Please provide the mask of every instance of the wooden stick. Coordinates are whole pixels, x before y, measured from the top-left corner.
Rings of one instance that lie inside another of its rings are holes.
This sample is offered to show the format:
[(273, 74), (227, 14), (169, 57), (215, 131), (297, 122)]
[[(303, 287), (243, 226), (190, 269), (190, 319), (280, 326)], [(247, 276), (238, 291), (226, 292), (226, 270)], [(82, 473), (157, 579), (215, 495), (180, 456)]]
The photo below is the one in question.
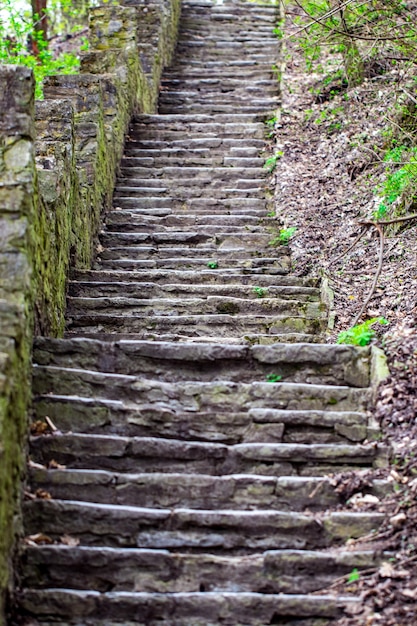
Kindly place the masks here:
[(377, 222), (373, 224), (377, 230), (380, 238), (380, 242), (379, 259), (378, 265), (371, 288), (366, 299), (352, 324), (352, 327), (356, 325), (361, 317), (373, 295), (377, 285), (378, 279), (382, 270), (383, 261), (384, 241), (384, 232), (382, 228)]

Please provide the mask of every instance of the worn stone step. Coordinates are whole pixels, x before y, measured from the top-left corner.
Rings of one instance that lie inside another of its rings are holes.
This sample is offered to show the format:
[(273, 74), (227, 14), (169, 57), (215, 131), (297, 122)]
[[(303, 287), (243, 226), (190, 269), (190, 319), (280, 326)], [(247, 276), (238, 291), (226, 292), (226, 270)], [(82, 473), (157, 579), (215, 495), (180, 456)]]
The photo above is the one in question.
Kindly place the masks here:
[[(166, 187), (162, 186), (162, 181), (152, 180), (154, 187), (149, 187), (134, 186), (135, 181), (131, 179), (130, 184), (120, 185), (114, 195), (113, 208), (106, 214), (111, 217), (115, 215), (114, 211), (124, 211), (134, 214), (153, 217), (165, 217), (170, 216), (187, 217), (199, 219), (204, 217), (208, 221), (227, 219), (248, 217), (250, 221), (254, 218), (268, 219), (268, 215), (275, 218), (275, 227), (277, 224), (276, 217), (272, 210), (265, 213), (270, 203), (265, 197), (262, 189), (252, 188), (245, 189), (231, 188), (221, 191), (215, 187), (211, 188), (204, 185), (198, 189), (194, 189), (190, 194), (187, 187), (176, 188), (176, 197), (172, 199), (172, 191)], [(145, 199), (150, 196), (155, 198), (155, 203), (163, 206), (150, 206), (143, 208), (136, 208), (133, 201), (137, 199)], [(170, 202), (162, 202), (163, 199), (171, 199), (178, 205), (173, 208)], [(261, 208), (255, 208), (258, 200), (262, 200)], [(212, 193), (211, 198), (205, 198), (207, 192)], [(238, 206), (229, 206), (234, 203)], [(183, 202), (178, 202), (179, 198)], [(192, 206), (190, 210), (190, 202)]]
[(255, 94), (259, 94), (263, 97), (267, 93), (272, 93), (277, 94), (278, 90), (277, 81), (269, 78), (260, 78), (248, 80), (246, 77), (243, 82), (241, 77), (208, 77), (203, 74), (199, 77), (185, 81), (174, 72), (171, 76), (167, 75), (162, 79), (161, 84), (162, 91), (168, 94), (176, 91), (182, 93), (192, 93), (199, 92), (201, 95), (212, 94), (220, 98), (223, 93), (236, 92), (246, 92)]
[[(150, 234), (144, 241), (151, 239), (151, 245), (135, 245), (134, 240), (130, 244), (126, 241), (127, 233), (114, 233), (110, 232), (100, 238), (103, 245), (96, 266), (105, 261), (114, 260), (121, 263), (126, 262), (145, 260), (145, 264), (153, 259), (168, 266), (172, 263), (177, 264), (183, 260), (187, 267), (191, 257), (194, 264), (210, 267), (209, 263), (216, 263), (221, 266), (228, 265), (245, 260), (249, 264), (249, 259), (263, 259), (262, 255), (271, 260), (271, 252), (264, 249), (264, 242), (259, 242), (252, 236), (246, 236), (237, 246), (234, 238), (218, 241), (214, 238), (201, 240), (190, 232), (188, 241), (185, 236), (178, 243), (173, 236), (173, 241), (165, 243), (153, 242)], [(275, 266), (278, 259), (281, 259), (281, 266), (284, 270), (289, 263), (289, 256), (282, 252), (273, 258)], [(255, 243), (259, 246), (257, 251), (252, 249)]]
[[(166, 237), (167, 243), (153, 242), (151, 236), (146, 237), (145, 241), (151, 239), (151, 245), (129, 245), (126, 241), (126, 234), (116, 233), (108, 233), (106, 237), (101, 238), (104, 245), (94, 267), (98, 267), (103, 263), (113, 261), (126, 267), (130, 265), (134, 267), (136, 263), (140, 263), (145, 267), (155, 266), (151, 261), (155, 260), (158, 267), (178, 267), (182, 265), (188, 267), (210, 267), (211, 262), (221, 266), (232, 266), (244, 264), (250, 267), (252, 258), (256, 260), (258, 265), (263, 253), (270, 260), (260, 266), (271, 264), (277, 265), (277, 259), (281, 259), (280, 267), (284, 270), (289, 263), (289, 258), (283, 253), (271, 259), (269, 251), (265, 252), (263, 242), (253, 242), (253, 237), (246, 236), (237, 248), (234, 238), (226, 239), (216, 244), (215, 239), (201, 240), (190, 232), (188, 242), (185, 234), (178, 243), (174, 237), (170, 238)], [(252, 250), (254, 243), (260, 245), (257, 251)]]
[(205, 157), (216, 154), (235, 156), (239, 156), (249, 158), (255, 158), (259, 156), (260, 150), (256, 147), (231, 147), (227, 152), (224, 146), (220, 144), (217, 148), (201, 147), (179, 147), (165, 146), (162, 148), (146, 148), (135, 146), (125, 150), (124, 155), (129, 158), (132, 157), (158, 158), (159, 156), (175, 158), (180, 157), (188, 157), (192, 159), (195, 157)]
[[(221, 74), (226, 63), (228, 68), (263, 66), (264, 70), (271, 71), (272, 67), (277, 61), (277, 55), (272, 51), (266, 54), (260, 49), (245, 50), (243, 46), (241, 50), (228, 49), (227, 47), (220, 48), (206, 47), (197, 47), (193, 46), (191, 50), (189, 46), (185, 46), (178, 43), (178, 52), (183, 55), (182, 57), (177, 55), (172, 65), (172, 69), (181, 71), (181, 67), (200, 67), (203, 71), (203, 68), (215, 68), (219, 69)], [(191, 61), (185, 61), (183, 57), (187, 52), (192, 53), (193, 57)], [(258, 108), (257, 112), (262, 109)]]
[[(267, 509), (285, 511), (320, 511), (340, 506), (344, 502), (328, 478), (312, 477), (241, 475), (215, 476), (198, 474), (154, 473), (119, 473), (100, 470), (82, 469), (49, 469), (31, 468), (29, 472), (29, 488), (34, 494), (38, 490), (47, 491), (53, 499), (68, 500), (150, 508), (171, 508), (180, 507), (194, 509), (213, 509), (248, 510)], [(375, 482), (364, 491), (380, 498), (392, 491), (392, 483), (380, 480)]]
[[(223, 103), (219, 102), (218, 104), (200, 104), (196, 103), (184, 104), (177, 104), (175, 107), (178, 114), (201, 113), (211, 113), (215, 115), (218, 113), (228, 113), (232, 116), (237, 106), (233, 103)], [(272, 103), (268, 109), (265, 109), (265, 116), (269, 118), (275, 115), (279, 107), (279, 103)], [(260, 109), (256, 106), (249, 103), (245, 105), (239, 105), (244, 112), (256, 114)], [(158, 108), (159, 112), (163, 114), (170, 111), (173, 105), (161, 102)]]
[(254, 88), (242, 80), (239, 87), (233, 86), (228, 87), (226, 83), (221, 88), (213, 89), (213, 85), (209, 85), (207, 82), (193, 88), (188, 85), (178, 83), (170, 88), (162, 89), (159, 99), (159, 103), (166, 105), (172, 104), (171, 110), (176, 110), (177, 105), (195, 103), (216, 105), (222, 102), (236, 105), (241, 112), (245, 113), (244, 107), (247, 103), (247, 99), (251, 97), (251, 101), (257, 108), (256, 113), (260, 110), (267, 110), (272, 107), (276, 106), (279, 102), (277, 83), (270, 80), (268, 87)]
[[(106, 217), (106, 227), (122, 224), (127, 226), (126, 232), (131, 231), (134, 225), (138, 235), (148, 233), (178, 231), (185, 237), (188, 230), (210, 236), (216, 235), (220, 238), (234, 233), (238, 236), (250, 233), (258, 234), (270, 240), (279, 233), (279, 225), (276, 218), (267, 217), (265, 200), (248, 198), (224, 200), (211, 199), (203, 200), (199, 198), (183, 202), (179, 199), (171, 198), (141, 198), (125, 198), (118, 201), (120, 208), (109, 212)], [(168, 216), (143, 216), (139, 209), (148, 208), (170, 208), (182, 203), (184, 208), (176, 210)], [(257, 210), (264, 210), (264, 215), (262, 219), (245, 215), (239, 217), (239, 205)], [(195, 215), (192, 210), (196, 207), (204, 209), (209, 213), (212, 206), (223, 209), (224, 215)], [(122, 229), (118, 228), (119, 232), (123, 233)]]
[(154, 316), (171, 315), (178, 316), (182, 314), (191, 315), (227, 314), (256, 315), (276, 315), (289, 317), (305, 315), (309, 318), (325, 318), (327, 311), (325, 306), (317, 302), (300, 302), (296, 300), (286, 300), (282, 301), (276, 298), (267, 298), (247, 299), (234, 297), (208, 296), (192, 297), (185, 299), (181, 297), (176, 297), (172, 294), (170, 298), (149, 299), (143, 299), (139, 297), (128, 297), (121, 295), (109, 297), (75, 297), (69, 296), (67, 300), (69, 309), (69, 316), (78, 315), (100, 314), (123, 316)]
[[(105, 222), (106, 226), (124, 224), (134, 226), (142, 232), (150, 232), (155, 229), (163, 231), (165, 227), (171, 228), (180, 227), (183, 231), (187, 228), (203, 230), (211, 235), (214, 233), (221, 237), (223, 233), (233, 232), (240, 234), (251, 232), (257, 232), (272, 238), (272, 232), (279, 232), (276, 218), (268, 218), (266, 214), (266, 201), (261, 199), (243, 198), (226, 200), (208, 199), (188, 199), (188, 201), (171, 197), (161, 197), (135, 198), (121, 197), (116, 200), (120, 208), (107, 213)], [(182, 204), (183, 208), (165, 216), (145, 216), (140, 213), (141, 209), (174, 207)], [(202, 214), (196, 215), (192, 212), (197, 207), (206, 210), (210, 210), (212, 206), (223, 210), (224, 214), (206, 215)], [(261, 220), (257, 216), (245, 215), (239, 215), (240, 206), (265, 212)], [(233, 215), (226, 212), (235, 210)], [(213, 229), (217, 228), (217, 232)]]
[(24, 547), (22, 580), (27, 588), (66, 588), (69, 578), (73, 589), (95, 590), (104, 593), (110, 591), (134, 591), (175, 593), (182, 592), (251, 592), (267, 594), (298, 592), (304, 594), (326, 588), (337, 578), (350, 574), (353, 569), (361, 570), (376, 567), (389, 556), (370, 551), (349, 551), (345, 550), (321, 551), (295, 550), (272, 550), (245, 556), (225, 556), (205, 554), (190, 554), (172, 553), (167, 550), (78, 546), (70, 549), (61, 545)]
[(110, 282), (89, 280), (69, 281), (69, 296), (82, 296), (87, 295), (91, 297), (100, 296), (107, 296), (123, 294), (127, 296), (136, 296), (140, 294), (142, 298), (153, 297), (168, 297), (175, 294), (179, 297), (185, 298), (203, 293), (206, 295), (232, 297), (261, 298), (266, 296), (270, 298), (278, 298), (282, 300), (291, 300), (296, 299), (302, 302), (315, 302), (320, 300), (320, 290), (312, 287), (282, 286), (274, 286), (264, 287), (245, 285), (239, 283), (233, 284), (211, 284), (201, 283), (201, 285), (180, 283), (166, 284), (160, 284), (153, 282), (140, 282), (116, 281)]
[[(217, 336), (212, 331), (205, 333), (197, 334), (190, 336), (185, 329), (183, 333), (177, 332), (175, 328), (168, 332), (154, 332), (151, 330), (140, 330), (137, 332), (126, 331), (108, 333), (103, 327), (101, 330), (91, 329), (93, 330), (85, 329), (79, 335), (80, 337), (96, 339), (105, 342), (110, 342), (125, 340), (150, 341), (160, 341), (197, 344), (208, 343), (218, 340), (223, 343), (231, 345), (271, 345), (279, 343), (320, 343), (321, 339), (321, 335), (299, 332), (285, 332), (273, 335), (266, 334), (261, 332), (251, 333), (247, 333), (235, 336)], [(68, 328), (63, 335), (67, 338), (77, 337), (77, 333)]]
[(319, 334), (325, 330), (327, 323), (325, 319), (307, 318), (300, 316), (259, 315), (248, 315), (228, 312), (227, 313), (191, 315), (153, 315), (146, 319), (141, 316), (85, 313), (72, 315), (68, 320), (67, 331), (78, 332), (81, 336), (84, 332), (99, 332), (103, 330), (109, 333), (122, 333), (129, 332), (136, 333), (146, 331), (154, 333), (172, 333), (191, 337), (196, 336), (219, 337), (241, 337), (259, 332), (275, 336), (286, 332)]
[(281, 549), (303, 549), (326, 548), (332, 545), (338, 545), (350, 538), (357, 538), (378, 529), (384, 518), (382, 513), (330, 512), (309, 514), (259, 509), (252, 511), (186, 509), (188, 508), (160, 509), (64, 500), (40, 499), (27, 501), (23, 504), (25, 533), (31, 535), (40, 531), (54, 539), (66, 534), (79, 539), (82, 545), (105, 545), (111, 547), (129, 547), (181, 549), (200, 552), (208, 548), (214, 551), (237, 552), (244, 549), (247, 554), (258, 550)]
[(353, 610), (360, 601), (358, 597), (333, 595), (327, 596), (243, 593), (230, 592), (221, 593), (211, 592), (166, 594), (160, 593), (120, 592), (105, 592), (65, 589), (51, 589), (49, 590), (26, 590), (21, 596), (19, 602), (22, 609), (29, 615), (35, 615), (41, 626), (55, 626), (62, 623), (71, 626), (78, 626), (85, 623), (94, 626), (114, 626), (121, 623), (131, 626), (156, 626), (162, 622), (178, 626), (216, 626), (221, 623), (231, 626), (236, 624), (254, 626), (277, 623), (283, 626), (321, 626), (320, 621), (324, 625), (328, 619), (335, 619), (344, 615), (344, 608), (348, 606)]
[[(138, 221), (144, 225), (149, 224), (187, 227), (201, 224), (214, 226), (217, 224), (219, 233), (221, 227), (230, 225), (243, 227), (247, 230), (252, 227), (262, 225), (264, 233), (280, 230), (275, 217), (268, 217), (267, 210), (269, 204), (264, 198), (253, 197), (248, 190), (246, 197), (241, 191), (237, 190), (242, 197), (225, 198), (221, 197), (189, 197), (185, 190), (181, 197), (178, 190), (176, 195), (155, 195), (153, 188), (151, 191), (152, 195), (142, 196), (141, 190), (133, 187), (126, 191), (121, 188), (116, 192), (114, 200), (115, 209), (108, 212), (105, 219), (106, 225), (117, 222), (126, 223), (131, 219)], [(168, 215), (144, 217), (141, 210), (146, 209), (154, 210), (159, 208), (170, 209)], [(244, 213), (245, 209), (248, 213)]]
[[(260, 168), (264, 167), (265, 159), (260, 157), (253, 157), (249, 158), (243, 157), (236, 157), (219, 154), (217, 158), (210, 154), (197, 154), (193, 157), (185, 155), (184, 156), (176, 155), (165, 155), (163, 153), (156, 157), (144, 157), (126, 156), (121, 159), (121, 168), (124, 169), (132, 167), (143, 168), (159, 168), (167, 166), (184, 167), (191, 167), (203, 165), (206, 167), (217, 167)], [(181, 104), (177, 106), (180, 111), (184, 108)], [(218, 105), (224, 107), (230, 105)], [(201, 105), (191, 105), (195, 107)]]
[[(189, 418), (198, 418), (200, 412), (211, 412), (221, 414), (231, 411), (237, 414), (242, 410), (245, 417), (250, 409), (263, 408), (299, 410), (340, 411), (359, 411), (364, 409), (371, 395), (371, 389), (352, 388), (342, 385), (329, 385), (283, 382), (270, 383), (262, 381), (247, 383), (239, 383), (226, 381), (206, 382), (192, 381), (168, 383), (157, 380), (143, 380), (141, 376), (100, 372), (87, 370), (58, 370), (44, 369), (42, 373), (35, 371), (34, 389), (36, 393), (73, 395), (76, 391), (86, 397), (119, 401), (114, 407), (138, 409), (145, 404), (153, 412), (162, 412), (167, 416), (174, 416), (177, 411), (189, 412)], [(47, 402), (47, 397), (43, 397), (43, 402)], [(123, 401), (119, 400), (122, 395)]]
[(182, 176), (185, 178), (194, 177), (194, 183), (198, 186), (200, 178), (205, 180), (209, 177), (215, 180), (233, 184), (238, 180), (246, 179), (251, 180), (255, 178), (266, 178), (267, 172), (265, 168), (261, 167), (252, 168), (230, 167), (199, 167), (189, 166), (185, 167), (169, 166), (161, 168), (154, 168), (130, 166), (121, 168), (121, 174), (124, 179), (152, 178), (155, 179), (177, 178), (181, 181)]
[[(103, 435), (100, 428), (97, 434), (69, 433), (32, 437), (30, 443), (30, 453), (33, 460), (46, 466), (53, 460), (72, 469), (92, 469), (125, 472), (199, 474), (222, 476), (233, 474), (255, 474), (260, 476), (285, 477), (318, 477), (339, 472), (386, 466), (388, 462), (388, 449), (376, 445), (342, 444), (298, 444), (280, 443), (270, 444), (254, 443), (229, 445), (213, 442), (188, 441), (158, 437), (134, 437), (115, 435)], [(62, 427), (74, 428), (74, 413), (71, 420), (65, 420), (65, 415), (61, 414)]]
[[(237, 71), (235, 67), (230, 67), (224, 63), (220, 66), (210, 67), (180, 65), (175, 67), (175, 72), (167, 72), (165, 76), (170, 77), (174, 76), (180, 80), (198, 80), (201, 78), (223, 79), (228, 80), (236, 78)], [(267, 63), (263, 63), (251, 64), (246, 62), (244, 65), (239, 65), (238, 74), (244, 81), (275, 80), (277, 84), (277, 88), (280, 88), (271, 62)], [(264, 113), (258, 112), (259, 119), (262, 119)]]
[(173, 188), (177, 193), (182, 195), (185, 193), (187, 197), (198, 197), (207, 198), (206, 193), (209, 192), (209, 197), (214, 197), (227, 198), (229, 194), (238, 194), (245, 192), (258, 194), (260, 189), (265, 193), (265, 177), (263, 173), (261, 177), (252, 179), (248, 178), (242, 179), (237, 178), (233, 182), (233, 184), (225, 185), (221, 179), (211, 179), (209, 173), (205, 177), (200, 175), (198, 187), (195, 184), (195, 178), (183, 176), (180, 181), (179, 179), (167, 177), (158, 180), (148, 176), (143, 178), (136, 178), (132, 176), (127, 178), (120, 177), (116, 189), (131, 188), (135, 189), (142, 188), (147, 188), (151, 189), (150, 194), (155, 194), (154, 188), (163, 189), (170, 194)]
[[(192, 270), (198, 272), (203, 271), (209, 267), (211, 263), (217, 262), (216, 269), (221, 268), (219, 274), (235, 272), (240, 270), (245, 271), (252, 271), (267, 272), (271, 274), (287, 274), (290, 268), (290, 258), (285, 256), (275, 257), (252, 257), (236, 259), (226, 257), (224, 261), (215, 259), (210, 254), (206, 257), (200, 257), (192, 256), (190, 251), (190, 257), (174, 258), (169, 259), (157, 258), (149, 259), (121, 258), (109, 260), (103, 259), (94, 265), (95, 270), (99, 267), (104, 270), (113, 270), (118, 271), (123, 269), (132, 271), (156, 269), (173, 270)], [(259, 319), (259, 323), (263, 322)]]
[(213, 116), (201, 114), (192, 114), (184, 116), (174, 112), (165, 115), (155, 114), (138, 114), (133, 117), (130, 128), (129, 138), (133, 137), (138, 134), (155, 127), (168, 129), (175, 128), (187, 132), (193, 129), (194, 127), (205, 126), (212, 124), (221, 128), (238, 127), (246, 130), (249, 136), (251, 130), (258, 130), (264, 126), (261, 122), (254, 121), (254, 116), (237, 112), (231, 119), (229, 115), (220, 115), (213, 118)]
[(320, 300), (320, 290), (314, 287), (269, 285), (262, 287), (255, 284), (233, 283), (180, 283), (168, 283), (160, 284), (151, 280), (147, 282), (121, 280), (117, 281), (105, 281), (95, 280), (92, 275), (89, 280), (83, 280), (81, 275), (79, 280), (69, 281), (69, 294), (73, 296), (90, 295), (110, 295), (123, 293), (128, 296), (141, 294), (141, 297), (164, 297), (176, 293), (183, 298), (198, 294), (203, 291), (207, 295), (261, 298), (266, 296), (270, 298), (279, 298), (283, 300), (291, 300), (296, 299), (303, 302), (311, 302)]
[(159, 270), (133, 271), (123, 270), (115, 271), (87, 269), (89, 270), (73, 270), (71, 279), (83, 281), (87, 280), (107, 282), (151, 282), (160, 285), (176, 283), (190, 285), (199, 284), (226, 285), (235, 284), (266, 287), (274, 286), (299, 287), (318, 287), (319, 282), (317, 278), (263, 273), (259, 273), (255, 270), (241, 270), (225, 271), (223, 268), (221, 274), (216, 270), (205, 269), (198, 272), (190, 271), (167, 270), (163, 271)]
[(174, 149), (183, 150), (207, 149), (212, 150), (222, 149), (227, 152), (244, 149), (257, 150), (258, 153), (265, 150), (265, 143), (263, 139), (241, 138), (214, 137), (209, 138), (199, 137), (195, 138), (191, 137), (190, 138), (178, 137), (170, 141), (150, 139), (137, 135), (136, 138), (129, 135), (129, 141), (126, 146), (126, 153), (128, 154), (138, 149), (153, 150)]
[[(263, 255), (278, 259), (290, 258), (289, 248), (285, 246), (276, 246), (269, 243), (273, 241), (274, 235), (265, 232), (265, 227), (252, 225), (244, 226), (219, 225), (216, 232), (216, 226), (208, 224), (195, 224), (193, 229), (188, 230), (179, 226), (159, 225), (159, 220), (146, 224), (142, 223), (142, 216), (138, 216), (137, 222), (130, 225), (128, 219), (119, 223), (109, 223), (109, 230), (101, 234), (101, 241), (107, 247), (120, 248), (120, 258), (135, 258), (134, 252), (136, 247), (144, 244), (153, 245), (189, 246), (204, 245), (209, 249), (214, 247), (220, 250), (243, 249), (249, 246), (255, 249), (252, 254), (260, 256), (258, 249), (263, 250)], [(128, 227), (135, 229), (128, 233)]]
[[(84, 397), (51, 394), (50, 396), (39, 395), (35, 409), (36, 416), (42, 420), (47, 415), (56, 419), (59, 428), (67, 431), (73, 429), (87, 432), (124, 433), (134, 436), (158, 436), (184, 438), (193, 438), (203, 441), (225, 442), (231, 444), (267, 442), (288, 444), (292, 443), (322, 445), (341, 444), (349, 444), (372, 437), (372, 424), (369, 424), (366, 414), (353, 411), (294, 410), (254, 409), (247, 412), (238, 412), (231, 410), (226, 416), (224, 411), (201, 411), (192, 419), (185, 408), (179, 408), (175, 413), (164, 405), (155, 403), (150, 405), (132, 407), (120, 402), (98, 398), (94, 400)], [(330, 456), (334, 452), (336, 456), (335, 464), (340, 465), (340, 449), (330, 448), (326, 450)], [(58, 371), (68, 380), (76, 378), (72, 372), (62, 368)], [(320, 463), (310, 470), (321, 475)], [(57, 368), (48, 371), (49, 376), (57, 373)], [(228, 418), (234, 420), (233, 425), (228, 425)], [(326, 460), (328, 465), (332, 466), (332, 458)], [(368, 452), (368, 460), (374, 456)], [(236, 469), (236, 472), (253, 470), (244, 470)], [(45, 375), (44, 371), (37, 376)]]

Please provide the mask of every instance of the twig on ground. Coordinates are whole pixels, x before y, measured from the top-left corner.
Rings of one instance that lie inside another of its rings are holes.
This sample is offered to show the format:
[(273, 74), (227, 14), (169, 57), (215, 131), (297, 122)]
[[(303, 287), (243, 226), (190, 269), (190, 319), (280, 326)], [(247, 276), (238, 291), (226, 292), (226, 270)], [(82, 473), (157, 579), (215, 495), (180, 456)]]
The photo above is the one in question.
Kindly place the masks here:
[(377, 285), (378, 279), (382, 270), (383, 261), (384, 241), (384, 233), (383, 229), (380, 224), (374, 223), (373, 225), (376, 229), (379, 235), (380, 239), (379, 259), (377, 269), (368, 295), (359, 312), (356, 316), (351, 326), (355, 326), (358, 322), (370, 301), (373, 295)]
[(392, 224), (400, 222), (413, 221), (411, 220), (417, 219), (417, 214), (413, 214), (409, 215), (395, 218), (389, 220), (367, 221), (366, 220), (357, 222), (359, 225), (368, 226), (375, 226), (379, 225), (383, 226)]

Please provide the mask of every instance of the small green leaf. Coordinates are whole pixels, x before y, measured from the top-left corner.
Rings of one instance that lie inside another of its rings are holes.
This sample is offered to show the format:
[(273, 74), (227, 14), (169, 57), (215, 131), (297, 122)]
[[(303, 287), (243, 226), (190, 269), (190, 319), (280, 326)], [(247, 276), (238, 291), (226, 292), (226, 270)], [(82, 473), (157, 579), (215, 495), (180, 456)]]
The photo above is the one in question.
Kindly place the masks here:
[(266, 381), (272, 383), (280, 382), (282, 379), (282, 375), (271, 373), (266, 376)]
[(352, 582), (357, 582), (360, 578), (360, 574), (357, 568), (354, 568), (347, 578), (347, 584), (354, 583)]

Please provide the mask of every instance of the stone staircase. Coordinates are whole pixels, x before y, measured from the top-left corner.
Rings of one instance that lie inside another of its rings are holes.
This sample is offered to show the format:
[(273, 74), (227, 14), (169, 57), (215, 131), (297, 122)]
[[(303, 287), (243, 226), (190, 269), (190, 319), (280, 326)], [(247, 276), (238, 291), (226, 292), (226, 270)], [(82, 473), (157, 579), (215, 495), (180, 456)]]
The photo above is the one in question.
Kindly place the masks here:
[[(35, 346), (34, 384), (35, 410), (29, 474), (31, 494), (23, 506), (26, 538), (21, 557), (20, 610), (42, 626), (178, 625), (263, 625), (320, 626), (330, 623), (359, 600), (354, 597), (314, 593), (355, 568), (367, 568), (377, 563), (376, 554), (344, 547), (346, 541), (377, 529), (383, 517), (375, 512), (356, 513), (344, 508), (328, 475), (336, 472), (385, 465), (387, 452), (368, 442), (377, 432), (364, 410), (371, 397), (369, 349), (320, 344), (328, 316), (315, 280), (291, 277), (289, 248), (270, 245), (279, 227), (266, 198), (265, 119), (279, 107), (278, 88), (271, 67), (278, 57), (277, 39), (271, 34), (278, 17), (276, 7), (234, 1), (220, 4), (199, 0), (184, 3), (177, 57), (162, 83), (159, 115), (139, 115), (133, 120), (114, 196), (114, 208), (106, 214), (95, 268), (77, 272), (70, 285), (66, 339), (37, 338)], [(387, 483), (376, 480), (369, 490), (378, 496), (387, 491)]]

